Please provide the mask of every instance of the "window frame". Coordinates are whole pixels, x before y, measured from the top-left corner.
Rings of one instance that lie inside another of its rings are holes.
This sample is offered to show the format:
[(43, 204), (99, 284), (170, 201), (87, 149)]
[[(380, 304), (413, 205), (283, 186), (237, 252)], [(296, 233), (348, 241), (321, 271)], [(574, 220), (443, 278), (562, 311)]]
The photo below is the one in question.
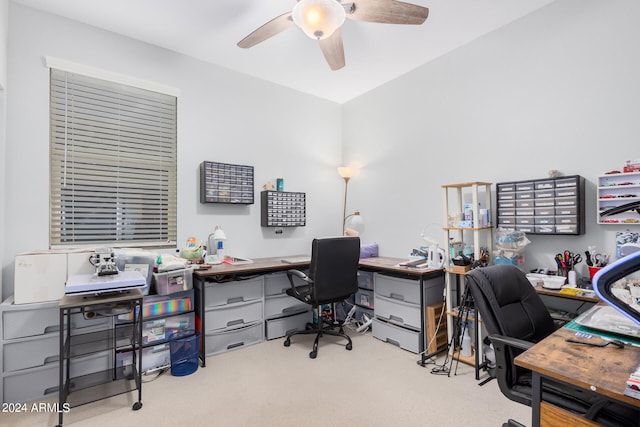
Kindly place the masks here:
[[(46, 56), (45, 61), (49, 69), (50, 97), (50, 160), (49, 247), (54, 248), (68, 248), (106, 246), (129, 247), (175, 247), (177, 239), (177, 111), (178, 91), (173, 88)], [(69, 80), (76, 86), (71, 87)]]

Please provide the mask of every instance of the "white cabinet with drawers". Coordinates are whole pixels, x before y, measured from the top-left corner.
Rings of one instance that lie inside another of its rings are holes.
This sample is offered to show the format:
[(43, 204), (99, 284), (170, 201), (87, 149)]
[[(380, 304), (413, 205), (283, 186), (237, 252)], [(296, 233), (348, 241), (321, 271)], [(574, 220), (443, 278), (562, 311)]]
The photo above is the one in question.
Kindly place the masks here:
[[(13, 297), (9, 297), (0, 306), (2, 349), (0, 353), (0, 363), (2, 367), (2, 384), (0, 388), (0, 395), (3, 402), (12, 403), (36, 401), (57, 394), (59, 379), (59, 305), (58, 301), (27, 304), (13, 304)], [(99, 353), (81, 359), (74, 367), (73, 375), (81, 375), (108, 369), (112, 363), (108, 353)], [(74, 331), (88, 332), (110, 328), (112, 323), (110, 318), (100, 318), (86, 319), (81, 315), (74, 315), (71, 319), (71, 326)]]
[(196, 294), (197, 304), (202, 304), (199, 310), (202, 314), (202, 326), (203, 347), (206, 357), (233, 349), (240, 348), (263, 341), (264, 337), (263, 311), (264, 303), (263, 275), (243, 280), (235, 280), (224, 282), (204, 282), (204, 301), (200, 302), (199, 293)]
[(290, 283), (285, 272), (278, 272), (264, 275), (264, 291), (265, 295), (264, 306), (265, 331), (266, 339), (273, 339), (285, 336), (292, 331), (305, 328), (306, 323), (311, 322), (312, 318), (311, 306), (297, 299), (286, 294), (286, 290), (290, 287)]
[(397, 277), (381, 273), (374, 273), (374, 312), (375, 316), (372, 327), (372, 333), (375, 338), (391, 343), (411, 352), (418, 353), (424, 351), (424, 339), (426, 327), (426, 321), (424, 313), (424, 307), (443, 301), (444, 279), (442, 275), (422, 279)]

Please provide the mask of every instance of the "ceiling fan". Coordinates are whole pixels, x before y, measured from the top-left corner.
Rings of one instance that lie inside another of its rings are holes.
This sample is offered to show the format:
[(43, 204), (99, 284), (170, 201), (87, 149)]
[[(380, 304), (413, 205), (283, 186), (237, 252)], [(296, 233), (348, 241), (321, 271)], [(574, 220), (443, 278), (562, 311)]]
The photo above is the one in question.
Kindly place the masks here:
[(345, 66), (344, 50), (340, 29), (346, 17), (353, 20), (377, 23), (419, 25), (425, 22), (429, 12), (429, 8), (394, 0), (355, 0), (350, 2), (339, 0), (299, 0), (290, 12), (285, 13), (269, 21), (241, 40), (237, 45), (242, 48), (249, 48), (295, 25), (299, 27), (311, 38), (318, 40), (322, 52), (331, 69), (337, 70)]

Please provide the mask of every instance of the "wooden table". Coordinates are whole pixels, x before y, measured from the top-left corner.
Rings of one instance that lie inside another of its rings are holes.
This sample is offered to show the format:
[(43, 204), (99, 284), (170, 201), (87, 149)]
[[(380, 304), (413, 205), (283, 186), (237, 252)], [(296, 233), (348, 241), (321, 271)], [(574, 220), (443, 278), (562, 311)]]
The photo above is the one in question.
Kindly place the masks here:
[[(551, 425), (594, 425), (561, 409), (541, 400), (541, 385), (545, 378), (557, 380), (579, 388), (590, 390), (627, 405), (640, 408), (640, 400), (623, 395), (628, 377), (640, 364), (640, 348), (627, 345), (623, 350), (613, 346), (599, 347), (567, 343), (565, 339), (574, 335), (575, 331), (562, 328), (514, 359), (516, 365), (532, 371), (533, 390), (532, 403), (532, 426)], [(575, 424), (566, 421), (573, 416)]]

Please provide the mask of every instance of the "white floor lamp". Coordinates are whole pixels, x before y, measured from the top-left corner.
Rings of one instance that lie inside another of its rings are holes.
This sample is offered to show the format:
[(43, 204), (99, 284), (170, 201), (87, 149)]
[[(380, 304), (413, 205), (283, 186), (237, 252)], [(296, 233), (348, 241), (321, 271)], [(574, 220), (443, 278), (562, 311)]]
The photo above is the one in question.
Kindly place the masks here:
[[(361, 214), (357, 210), (347, 216), (347, 203), (348, 185), (350, 178), (356, 175), (356, 170), (350, 167), (338, 167), (338, 172), (345, 182), (344, 200), (343, 207), (342, 235), (357, 236), (361, 233), (357, 230), (363, 225), (363, 220)], [(347, 226), (347, 219), (351, 219), (349, 228)]]

